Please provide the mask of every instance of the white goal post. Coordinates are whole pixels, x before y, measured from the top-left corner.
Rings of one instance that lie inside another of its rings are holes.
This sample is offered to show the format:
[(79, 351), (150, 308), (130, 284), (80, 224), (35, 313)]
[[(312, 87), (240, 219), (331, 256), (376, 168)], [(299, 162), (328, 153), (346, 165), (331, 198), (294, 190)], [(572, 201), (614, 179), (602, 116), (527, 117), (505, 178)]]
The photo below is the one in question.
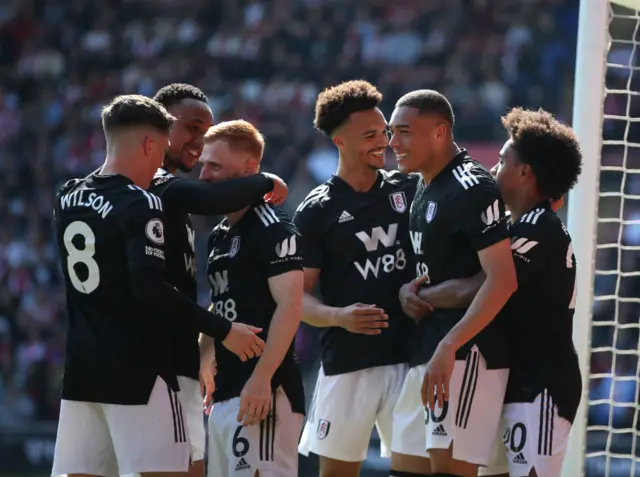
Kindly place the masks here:
[[(640, 80), (640, 66), (635, 58), (640, 58), (640, 0), (581, 0), (580, 4), (573, 112), (573, 126), (580, 140), (583, 152), (583, 170), (578, 184), (568, 197), (568, 227), (572, 237), (577, 263), (578, 298), (574, 321), (574, 340), (583, 373), (583, 397), (573, 428), (562, 477), (640, 477), (640, 457), (637, 450), (640, 443), (639, 407), (640, 377), (640, 345), (635, 337), (635, 348), (618, 348), (619, 334), (640, 329), (637, 308), (630, 307), (633, 317), (630, 321), (628, 310), (619, 311), (628, 304), (640, 304), (640, 297), (626, 297), (621, 294), (621, 282), (629, 276), (640, 277), (638, 268), (630, 269), (621, 262), (640, 258), (640, 244), (626, 244), (622, 237), (628, 227), (640, 227), (640, 221), (629, 218), (631, 208), (640, 211), (640, 191), (629, 192), (629, 178), (640, 178), (640, 169), (635, 158), (640, 159), (640, 140), (627, 140), (630, 128), (640, 121), (640, 113), (631, 109), (632, 101), (640, 106), (640, 86), (631, 84), (635, 72)], [(593, 353), (609, 353), (611, 364), (606, 372), (589, 368)], [(614, 393), (619, 382), (635, 383), (635, 395), (619, 401)], [(607, 406), (608, 423), (590, 423), (588, 417), (596, 406)], [(612, 38), (609, 25), (612, 20), (629, 23), (625, 38)], [(616, 264), (599, 269), (596, 263), (596, 253), (617, 253)], [(603, 139), (604, 125), (608, 122), (622, 124), (623, 133), (619, 137)], [(622, 356), (627, 360), (636, 359), (635, 369), (621, 375), (617, 372), (616, 360)], [(627, 75), (626, 86), (620, 87), (621, 80), (609, 87), (606, 74), (616, 69)], [(619, 94), (622, 106), (613, 113), (605, 112), (605, 98)], [(601, 179), (607, 173), (620, 174), (619, 186), (602, 189)], [(621, 408), (632, 421), (621, 428), (619, 424), (613, 424), (613, 413)], [(599, 380), (606, 380), (604, 398), (590, 398), (590, 391)], [(610, 290), (599, 291), (594, 285), (596, 277), (604, 277), (616, 285)], [(598, 209), (609, 199), (619, 201), (617, 215)], [(595, 344), (595, 335), (603, 330), (612, 335), (611, 345)], [(605, 319), (593, 320), (594, 306), (606, 307)], [(617, 45), (629, 53), (627, 59), (620, 61), (621, 56), (609, 55)], [(610, 148), (607, 161), (603, 163), (603, 149)], [(612, 240), (610, 231), (615, 227), (616, 233)], [(622, 5), (631, 9), (622, 9), (611, 4)], [(627, 158), (635, 159), (635, 167)], [(592, 347), (592, 330), (594, 334), (594, 343)]]

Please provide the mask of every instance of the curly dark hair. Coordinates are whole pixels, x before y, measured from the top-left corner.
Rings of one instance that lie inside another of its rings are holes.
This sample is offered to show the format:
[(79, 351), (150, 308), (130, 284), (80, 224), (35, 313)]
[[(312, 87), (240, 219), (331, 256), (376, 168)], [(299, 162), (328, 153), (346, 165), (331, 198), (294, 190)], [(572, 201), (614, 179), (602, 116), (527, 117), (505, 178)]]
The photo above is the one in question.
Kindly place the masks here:
[(439, 92), (432, 90), (423, 89), (421, 90), (415, 90), (405, 94), (396, 103), (396, 107), (409, 107), (417, 109), (421, 113), (431, 113), (439, 115), (453, 126), (455, 122), (455, 117), (452, 106), (447, 98)]
[(364, 80), (351, 80), (326, 89), (320, 93), (317, 99), (315, 107), (315, 112), (314, 127), (319, 131), (329, 136), (348, 119), (350, 115), (356, 112), (368, 110), (378, 107), (382, 100), (383, 96), (376, 87)]
[(208, 103), (208, 98), (200, 89), (193, 85), (181, 83), (175, 83), (163, 87), (157, 91), (153, 98), (155, 100), (161, 104), (166, 108), (176, 104), (185, 99), (193, 99), (204, 103)]
[(576, 184), (582, 168), (582, 154), (578, 140), (572, 128), (555, 119), (552, 114), (542, 109), (536, 111), (528, 110), (518, 107), (510, 110), (501, 120), (503, 125), (508, 132), (519, 161), (529, 165), (535, 175), (539, 192), (544, 196), (556, 200), (560, 198), (570, 190)]

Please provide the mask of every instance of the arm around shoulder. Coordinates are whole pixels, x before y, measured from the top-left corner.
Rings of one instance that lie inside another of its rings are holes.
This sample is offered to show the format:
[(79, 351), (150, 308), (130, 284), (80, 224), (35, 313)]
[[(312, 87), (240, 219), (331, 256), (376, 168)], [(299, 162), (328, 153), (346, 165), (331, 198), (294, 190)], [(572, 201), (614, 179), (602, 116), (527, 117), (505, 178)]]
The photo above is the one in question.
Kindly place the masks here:
[(163, 199), (168, 207), (181, 212), (202, 215), (218, 215), (233, 212), (256, 203), (274, 188), (274, 180), (263, 174), (257, 174), (252, 176), (213, 183), (209, 183), (197, 180), (189, 180), (185, 179), (177, 180), (168, 187), (163, 195)]

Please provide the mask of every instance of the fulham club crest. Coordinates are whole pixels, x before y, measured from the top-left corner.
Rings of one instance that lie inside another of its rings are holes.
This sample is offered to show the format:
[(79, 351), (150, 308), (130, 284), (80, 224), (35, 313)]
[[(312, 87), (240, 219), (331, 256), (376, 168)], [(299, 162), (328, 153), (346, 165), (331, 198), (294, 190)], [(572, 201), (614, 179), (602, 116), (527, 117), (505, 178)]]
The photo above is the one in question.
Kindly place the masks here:
[(229, 251), (229, 258), (232, 258), (236, 256), (239, 250), (240, 244), (240, 236), (234, 236), (231, 241), (231, 243)]
[(319, 440), (322, 440), (327, 437), (328, 434), (330, 429), (330, 422), (326, 420), (322, 419), (319, 419), (318, 423), (317, 432), (317, 436)]
[(437, 209), (437, 205), (435, 202), (429, 201), (427, 205), (426, 216), (425, 214), (426, 222), (429, 223), (434, 219)]
[(399, 213), (402, 213), (406, 210), (407, 206), (406, 198), (404, 192), (399, 192), (391, 193), (390, 197), (391, 205), (394, 210)]

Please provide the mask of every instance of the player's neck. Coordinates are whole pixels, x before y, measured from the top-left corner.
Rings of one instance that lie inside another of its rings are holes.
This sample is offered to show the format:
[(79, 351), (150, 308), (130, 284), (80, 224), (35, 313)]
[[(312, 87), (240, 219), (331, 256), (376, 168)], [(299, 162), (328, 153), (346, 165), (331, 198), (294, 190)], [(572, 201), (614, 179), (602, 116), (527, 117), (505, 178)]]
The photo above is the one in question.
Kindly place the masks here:
[(507, 204), (508, 209), (511, 211), (512, 222), (515, 222), (519, 220), (521, 216), (530, 211), (537, 205), (545, 199), (543, 197), (536, 193), (537, 194), (524, 194), (520, 197), (514, 199), (511, 203)]
[(427, 184), (431, 182), (453, 159), (461, 150), (459, 146), (454, 142), (452, 142), (449, 148), (439, 157), (435, 157), (433, 161), (429, 163), (425, 167), (420, 169), (420, 173)]
[(102, 168), (99, 173), (101, 175), (120, 175), (128, 178), (138, 186), (147, 190), (150, 184), (150, 179), (145, 171), (140, 171), (138, 166), (139, 160), (132, 159), (119, 156), (115, 156), (107, 154), (107, 156)]
[(246, 207), (238, 211), (227, 214), (226, 216), (230, 226), (231, 227), (235, 226), (247, 211), (250, 207)]
[(340, 159), (336, 175), (341, 179), (348, 184), (351, 188), (357, 192), (367, 192), (373, 187), (377, 179), (377, 171), (365, 166), (366, 167), (349, 167)]

